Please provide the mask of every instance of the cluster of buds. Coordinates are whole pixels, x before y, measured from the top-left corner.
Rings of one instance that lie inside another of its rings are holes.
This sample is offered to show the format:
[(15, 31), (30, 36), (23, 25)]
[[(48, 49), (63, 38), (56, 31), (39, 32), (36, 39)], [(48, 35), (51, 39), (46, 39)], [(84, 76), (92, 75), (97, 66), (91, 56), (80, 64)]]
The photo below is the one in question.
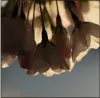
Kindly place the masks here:
[[(83, 57), (85, 57), (91, 49), (95, 49), (99, 48), (100, 44), (99, 39), (100, 41), (99, 33), (100, 35), (100, 26), (99, 22), (94, 19), (93, 21), (87, 21), (85, 17), (89, 15), (93, 12), (90, 11), (95, 9), (95, 6), (98, 7), (97, 12), (99, 8), (99, 1), (90, 1), (86, 0), (86, 2), (84, 2), (84, 0), (80, 1), (72, 0), (23, 0), (9, 0), (5, 7), (2, 10), (1, 26), (2, 32), (1, 49), (2, 55), (8, 55), (8, 59), (3, 61), (2, 64), (2, 68), (4, 68), (8, 66), (9, 62), (16, 58), (17, 57), (19, 61), (20, 66), (25, 70), (27, 74), (31, 75), (35, 75), (42, 74), (46, 76), (51, 76), (60, 74), (66, 72), (71, 72), (73, 68), (76, 63), (81, 61)], [(98, 14), (97, 18), (99, 18), (99, 14)], [(69, 29), (73, 27), (73, 30)], [(85, 8), (84, 10), (84, 6), (85, 4)], [(90, 3), (93, 2), (95, 3)]]

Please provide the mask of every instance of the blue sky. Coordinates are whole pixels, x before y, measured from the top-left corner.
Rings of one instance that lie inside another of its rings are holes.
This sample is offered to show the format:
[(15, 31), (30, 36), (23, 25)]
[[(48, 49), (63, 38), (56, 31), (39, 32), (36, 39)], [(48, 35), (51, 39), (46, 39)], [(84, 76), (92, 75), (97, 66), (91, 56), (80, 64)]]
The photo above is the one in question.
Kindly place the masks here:
[(57, 76), (54, 76), (50, 78), (48, 78), (44, 76), (39, 76), (35, 77), (29, 76), (20, 68), (18, 63), (17, 61), (13, 63), (10, 67), (6, 69), (2, 69), (2, 96), (6, 97), (10, 96), (8, 97), (98, 97), (99, 95), (99, 49), (97, 50), (92, 50), (80, 63), (75, 66), (72, 72), (65, 73)]

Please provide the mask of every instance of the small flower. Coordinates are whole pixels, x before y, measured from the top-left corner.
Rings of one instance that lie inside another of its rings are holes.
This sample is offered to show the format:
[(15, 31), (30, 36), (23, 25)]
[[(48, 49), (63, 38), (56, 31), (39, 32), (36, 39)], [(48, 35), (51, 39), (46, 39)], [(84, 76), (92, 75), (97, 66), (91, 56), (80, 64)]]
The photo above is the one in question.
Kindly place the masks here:
[(72, 33), (71, 37), (71, 41), (70, 41), (72, 49), (72, 57), (74, 62), (78, 61), (78, 62), (82, 60), (83, 56), (84, 58), (85, 56), (89, 51), (91, 48), (97, 49), (100, 45), (99, 40), (100, 38), (99, 37), (100, 31), (99, 33), (100, 26), (96, 24), (89, 22), (83, 22), (79, 19), (78, 18), (74, 12), (73, 9), (69, 8), (71, 7), (70, 4), (67, 3), (68, 6), (70, 11), (75, 24), (75, 27)]

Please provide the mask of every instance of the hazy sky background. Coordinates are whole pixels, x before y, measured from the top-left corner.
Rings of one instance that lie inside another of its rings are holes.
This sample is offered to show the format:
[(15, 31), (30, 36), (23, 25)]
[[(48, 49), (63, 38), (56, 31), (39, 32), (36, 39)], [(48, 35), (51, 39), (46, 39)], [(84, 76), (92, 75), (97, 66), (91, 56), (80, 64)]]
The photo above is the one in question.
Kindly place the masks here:
[(68, 72), (57, 76), (55, 76), (48, 78), (44, 76), (39, 76), (35, 77), (29, 76), (21, 69), (17, 61), (13, 63), (10, 67), (6, 69), (2, 69), (2, 97), (98, 97), (99, 95), (99, 48), (98, 50), (94, 50), (90, 52), (89, 53), (80, 63), (75, 66), (72, 72)]
[(6, 69), (2, 69), (2, 96), (7, 97), (98, 97), (99, 95), (99, 48), (98, 50), (94, 50), (89, 53), (80, 63), (75, 66), (72, 72), (65, 73), (57, 76), (55, 76), (48, 78), (44, 76), (39, 76), (35, 77), (29, 76), (20, 68), (18, 63), (17, 61), (10, 66), (10, 67)]

